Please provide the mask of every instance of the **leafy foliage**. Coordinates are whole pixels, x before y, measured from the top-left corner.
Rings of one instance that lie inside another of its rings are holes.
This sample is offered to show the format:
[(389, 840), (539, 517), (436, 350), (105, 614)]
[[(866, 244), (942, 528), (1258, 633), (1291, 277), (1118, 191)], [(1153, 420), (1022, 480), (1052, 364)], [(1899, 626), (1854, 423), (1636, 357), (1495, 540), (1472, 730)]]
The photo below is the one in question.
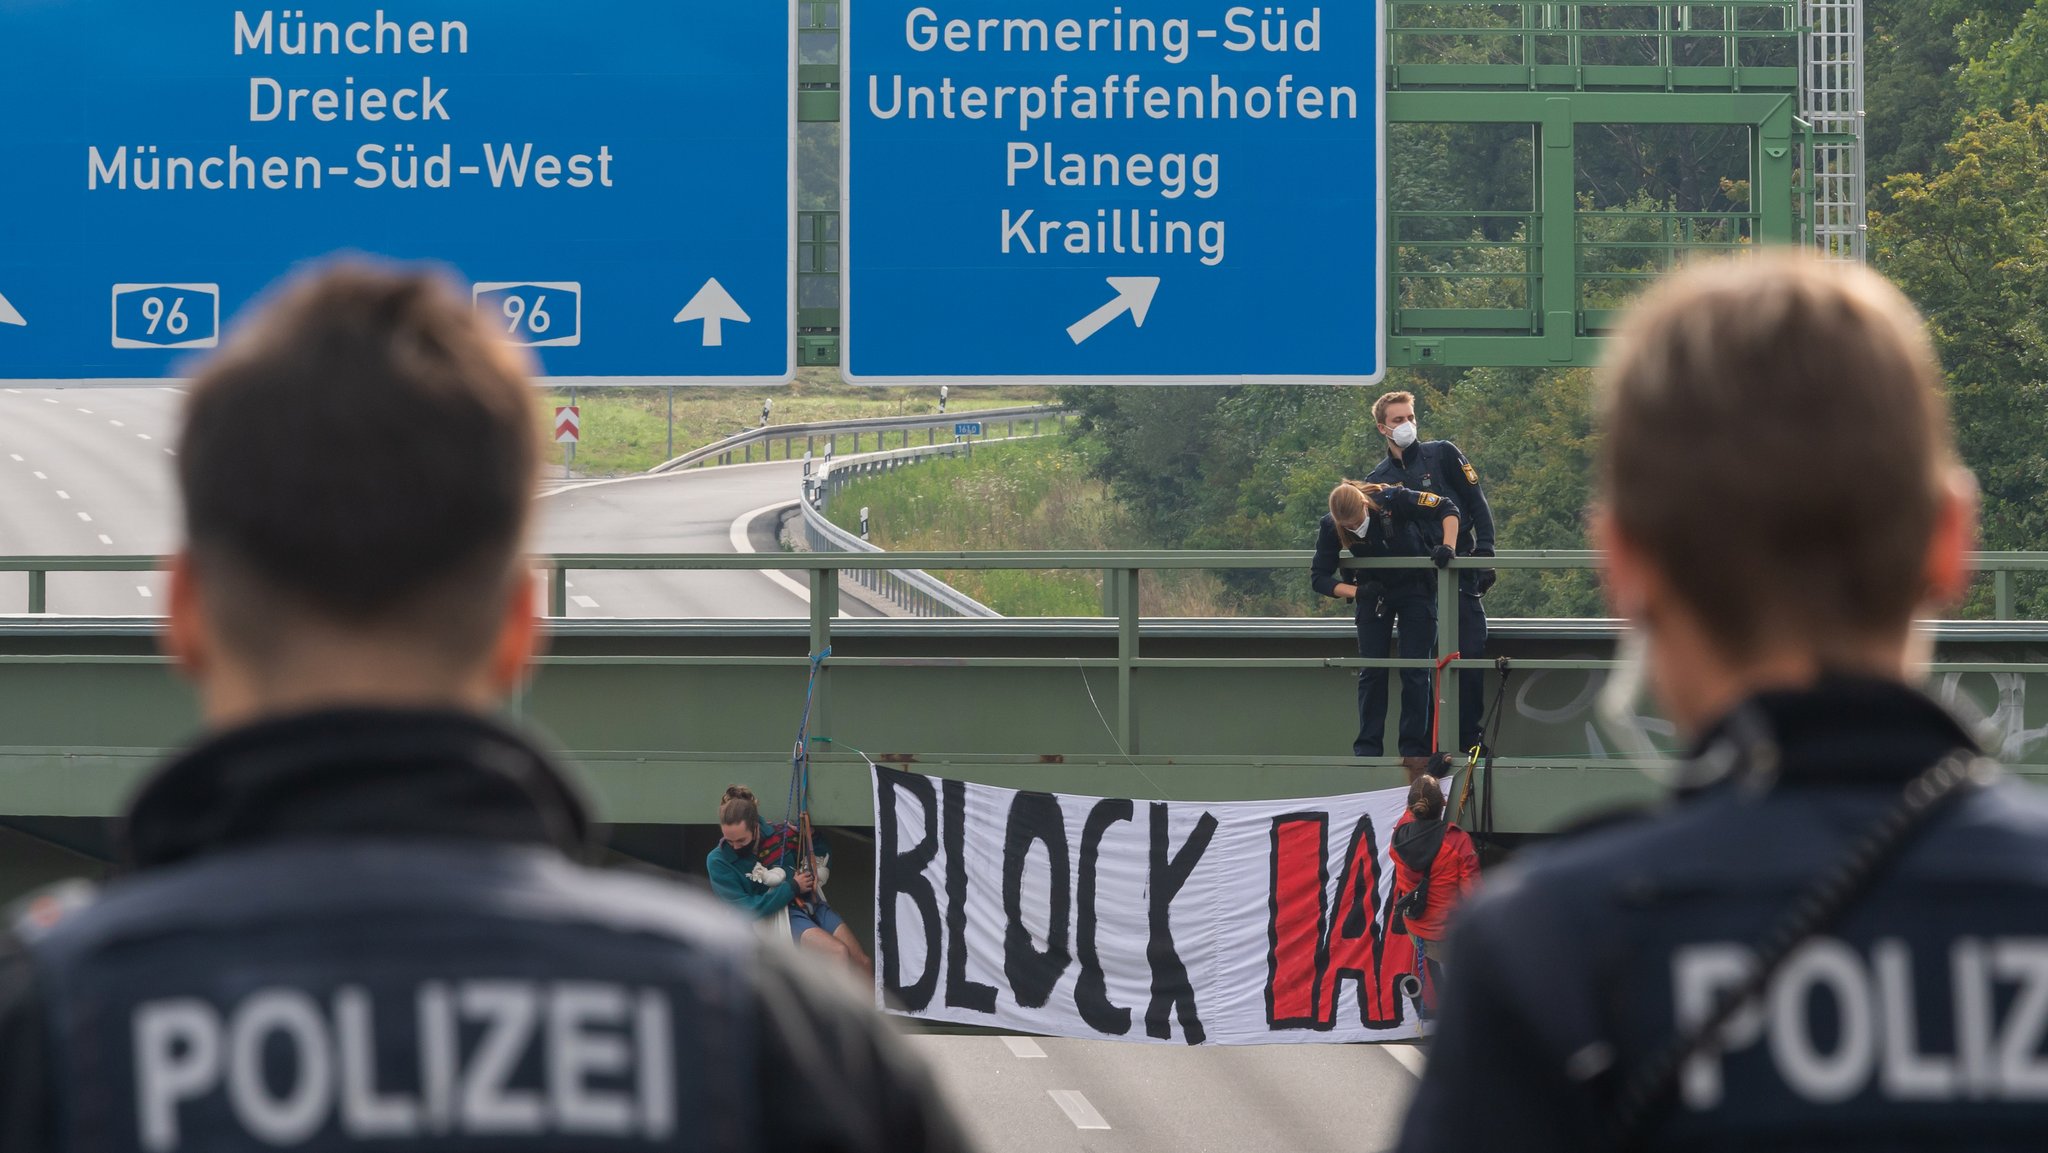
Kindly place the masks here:
[(2048, 537), (2048, 510), (2041, 498), (2048, 481), (2048, 262), (2048, 105), (2018, 105), (2008, 112), (1991, 111), (1968, 117), (1948, 150), (1950, 165), (1933, 176), (1903, 173), (1886, 184), (1894, 209), (1878, 218), (1873, 231), (1880, 265), (1926, 312), (1948, 376), (1962, 454), (1984, 489), (1984, 536), (1989, 548), (2038, 548)]

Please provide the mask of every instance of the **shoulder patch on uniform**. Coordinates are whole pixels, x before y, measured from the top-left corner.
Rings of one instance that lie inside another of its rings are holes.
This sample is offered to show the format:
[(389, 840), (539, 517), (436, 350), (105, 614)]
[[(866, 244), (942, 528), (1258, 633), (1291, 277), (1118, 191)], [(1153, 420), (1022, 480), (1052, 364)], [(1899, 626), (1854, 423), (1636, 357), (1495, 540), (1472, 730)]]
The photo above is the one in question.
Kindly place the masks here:
[(92, 905), (97, 899), (98, 887), (89, 881), (74, 878), (56, 883), (22, 897), (6, 909), (6, 921), (16, 936), (25, 941), (33, 941), (51, 931), (66, 918)]
[(1461, 456), (1459, 462), (1465, 477), (1469, 483), (1476, 485), (1479, 483), (1475, 470), (1466, 459)]
[(1437, 507), (1441, 502), (1441, 498), (1436, 494), (1418, 491), (1414, 494), (1417, 504), (1423, 507)]

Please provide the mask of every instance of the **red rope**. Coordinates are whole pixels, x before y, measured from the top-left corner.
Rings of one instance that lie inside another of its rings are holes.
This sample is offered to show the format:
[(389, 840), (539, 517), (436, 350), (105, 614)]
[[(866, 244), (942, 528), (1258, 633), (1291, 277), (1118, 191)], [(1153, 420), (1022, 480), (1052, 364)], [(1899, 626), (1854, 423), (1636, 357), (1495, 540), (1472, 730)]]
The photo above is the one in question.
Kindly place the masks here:
[(1449, 663), (1460, 658), (1460, 652), (1454, 652), (1436, 662), (1433, 684), (1432, 711), (1432, 751), (1441, 751), (1441, 709), (1434, 706), (1442, 699), (1442, 683), (1445, 670)]

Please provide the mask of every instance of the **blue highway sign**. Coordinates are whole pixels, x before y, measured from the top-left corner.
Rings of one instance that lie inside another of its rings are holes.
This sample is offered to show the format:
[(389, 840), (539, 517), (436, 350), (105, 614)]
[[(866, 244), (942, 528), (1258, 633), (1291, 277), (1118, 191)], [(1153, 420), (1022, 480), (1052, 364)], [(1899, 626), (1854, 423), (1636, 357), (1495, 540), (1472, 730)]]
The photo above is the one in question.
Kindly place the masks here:
[(443, 265), (464, 282), (474, 304), (511, 342), (528, 347), (555, 383), (786, 382), (794, 370), (796, 49), (790, 3), (679, 4), (648, 0), (440, 0), (415, 8), (354, 2), (307, 8), (261, 8), (218, 0), (0, 0), (0, 378), (9, 382), (132, 383), (180, 376), (262, 288), (302, 263), (342, 252)]
[(959, 422), (954, 425), (954, 435), (958, 437), (981, 436), (983, 432), (983, 426), (981, 422)]
[(848, 9), (843, 56), (842, 370), (850, 381), (911, 383), (935, 378), (1030, 382), (1374, 383), (1385, 371), (1383, 14), (1381, 3), (1233, 6), (1178, 0), (1124, 0), (1118, 5), (1022, 0), (1001, 6), (866, 0)]

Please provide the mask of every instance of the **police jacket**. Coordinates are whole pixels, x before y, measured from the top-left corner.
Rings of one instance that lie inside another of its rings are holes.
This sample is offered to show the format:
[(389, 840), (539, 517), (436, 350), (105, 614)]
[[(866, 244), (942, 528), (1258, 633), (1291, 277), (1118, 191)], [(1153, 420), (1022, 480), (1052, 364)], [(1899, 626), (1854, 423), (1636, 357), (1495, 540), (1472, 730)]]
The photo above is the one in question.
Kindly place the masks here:
[(713, 900), (646, 877), (596, 871), (573, 862), (591, 845), (587, 811), (561, 775), (522, 739), (484, 719), (450, 713), (345, 710), (263, 722), (210, 741), (158, 772), (130, 806), (119, 850), (121, 875), (95, 894), (35, 898), (0, 948), (0, 1149), (7, 1153), (304, 1150), (886, 1150), (962, 1148), (958, 1131), (900, 1048), (856, 997), (818, 983)]
[[(1610, 1148), (1606, 1119), (1619, 1091), (1685, 1024), (1701, 1020), (1741, 976), (1766, 929), (1895, 804), (1906, 782), (1971, 741), (1932, 701), (1893, 682), (1829, 679), (1810, 691), (1761, 694), (1738, 708), (1702, 741), (1692, 764), (1721, 778), (1658, 814), (1532, 848), (1494, 875), (1454, 924), (1440, 1029), (1401, 1140), (1401, 1150), (1598, 1150)], [(1736, 1017), (1715, 1050), (1694, 1058), (1642, 1147), (1661, 1150), (2039, 1149), (2048, 1131), (2048, 795), (2010, 780), (1951, 800), (1834, 927), (1795, 950), (1756, 1007)]]
[[(1339, 568), (1339, 558), (1348, 540), (1354, 558), (1427, 556), (1444, 539), (1439, 525), (1445, 518), (1460, 515), (1460, 507), (1451, 499), (1399, 488), (1380, 491), (1374, 498), (1385, 509), (1385, 513), (1368, 513), (1368, 528), (1364, 541), (1340, 533), (1331, 515), (1326, 513), (1319, 519), (1317, 544), (1311, 563), (1311, 585), (1318, 594), (1335, 597), (1335, 586), (1348, 580)], [(1394, 570), (1358, 570), (1349, 575), (1359, 583), (1376, 582), (1385, 587), (1434, 588), (1429, 573), (1411, 569)], [(1368, 613), (1370, 598), (1359, 598), (1359, 616)]]
[[(1494, 556), (1495, 532), (1489, 505), (1480, 486), (1477, 472), (1453, 442), (1439, 440), (1417, 442), (1398, 457), (1391, 450), (1365, 478), (1369, 481), (1396, 485), (1454, 500), (1461, 514), (1460, 533), (1454, 550), (1460, 555)], [(1460, 579), (1464, 591), (1475, 591), (1479, 570), (1465, 570)], [(1394, 555), (1427, 555), (1426, 547), (1421, 554), (1398, 552)]]

